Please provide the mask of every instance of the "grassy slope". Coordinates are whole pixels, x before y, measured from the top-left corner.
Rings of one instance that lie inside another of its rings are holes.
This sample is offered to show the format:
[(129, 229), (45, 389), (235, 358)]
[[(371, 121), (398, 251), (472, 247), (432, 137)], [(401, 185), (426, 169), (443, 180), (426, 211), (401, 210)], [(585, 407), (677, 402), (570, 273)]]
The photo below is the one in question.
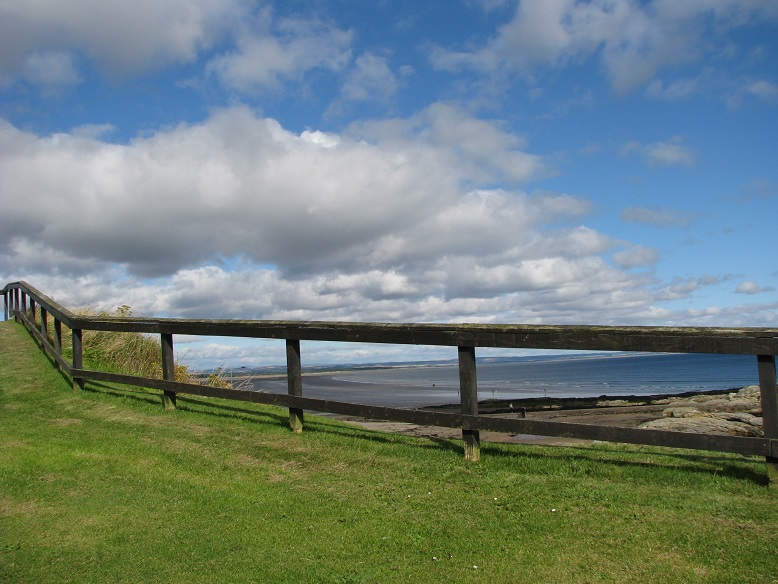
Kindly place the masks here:
[(778, 495), (767, 487), (762, 461), (726, 455), (608, 445), (583, 448), (484, 445), (481, 463), (466, 464), (459, 444), (375, 433), (323, 419), (310, 419), (302, 436), (288, 432), (285, 411), (237, 403), (179, 398), (179, 411), (164, 413), (158, 396), (145, 391), (92, 384), (78, 394), (49, 364), (19, 325), (0, 324), (0, 582), (250, 582), (572, 582), (772, 582), (778, 575)]

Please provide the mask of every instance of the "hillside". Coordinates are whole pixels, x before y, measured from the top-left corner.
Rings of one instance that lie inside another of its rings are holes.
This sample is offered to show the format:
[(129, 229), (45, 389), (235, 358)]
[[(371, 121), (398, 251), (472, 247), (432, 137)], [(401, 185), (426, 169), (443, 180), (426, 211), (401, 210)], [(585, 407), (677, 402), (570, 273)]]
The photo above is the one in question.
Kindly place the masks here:
[(770, 582), (778, 575), (778, 494), (767, 487), (764, 460), (731, 455), (601, 444), (578, 448), (483, 443), (481, 463), (466, 463), (459, 446), (447, 440), (375, 432), (311, 416), (302, 435), (289, 432), (285, 410), (180, 395), (177, 412), (164, 412), (158, 396), (146, 390), (91, 383), (79, 393), (47, 361), (21, 326), (5, 321), (0, 331), (0, 582), (565, 582), (588, 581), (639, 582)]

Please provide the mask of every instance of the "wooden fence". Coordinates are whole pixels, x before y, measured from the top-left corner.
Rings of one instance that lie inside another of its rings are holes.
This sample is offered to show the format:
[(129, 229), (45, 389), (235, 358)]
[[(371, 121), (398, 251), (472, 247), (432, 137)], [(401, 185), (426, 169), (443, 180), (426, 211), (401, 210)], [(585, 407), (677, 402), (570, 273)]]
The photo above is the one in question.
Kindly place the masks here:
[[(775, 356), (778, 352), (778, 328), (724, 328), (494, 325), (470, 324), (407, 324), (283, 321), (219, 320), (77, 316), (25, 282), (14, 282), (4, 287), (5, 317), (21, 322), (78, 389), (88, 380), (116, 382), (160, 390), (165, 409), (175, 408), (177, 393), (279, 405), (289, 409), (291, 430), (302, 432), (304, 410), (461, 429), (466, 459), (480, 459), (480, 431), (564, 437), (738, 453), (765, 457), (771, 482), (778, 485), (778, 391), (776, 387)], [(764, 438), (712, 435), (478, 415), (476, 347), (729, 354), (754, 354), (759, 377), (763, 415)], [(452, 346), (458, 350), (461, 405), (459, 414), (356, 404), (303, 397), (300, 344), (301, 340)], [(286, 343), (288, 395), (219, 388), (174, 381), (174, 335), (192, 335), (284, 339)], [(85, 369), (82, 357), (83, 330), (120, 331), (160, 334), (163, 379), (152, 379)], [(62, 326), (69, 328), (72, 341), (72, 363), (62, 357)], [(53, 336), (49, 334), (48, 319), (53, 319)]]

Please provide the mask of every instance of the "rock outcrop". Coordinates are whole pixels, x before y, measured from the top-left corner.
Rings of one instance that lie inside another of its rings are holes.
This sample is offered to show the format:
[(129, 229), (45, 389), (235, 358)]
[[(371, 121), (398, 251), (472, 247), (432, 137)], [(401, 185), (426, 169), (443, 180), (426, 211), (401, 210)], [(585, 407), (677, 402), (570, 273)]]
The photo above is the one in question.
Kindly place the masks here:
[(759, 386), (749, 386), (724, 396), (702, 396), (695, 398), (674, 401), (672, 397), (666, 402), (673, 405), (662, 411), (662, 418), (643, 423), (639, 427), (694, 433), (701, 433), (759, 437), (763, 436), (762, 421), (761, 414)]

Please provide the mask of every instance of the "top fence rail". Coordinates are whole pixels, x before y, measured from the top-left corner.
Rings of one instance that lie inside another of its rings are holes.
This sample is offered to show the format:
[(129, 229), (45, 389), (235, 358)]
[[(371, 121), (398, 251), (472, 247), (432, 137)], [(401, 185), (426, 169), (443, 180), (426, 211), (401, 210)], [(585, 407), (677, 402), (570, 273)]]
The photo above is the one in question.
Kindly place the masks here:
[(373, 343), (539, 349), (737, 354), (778, 354), (778, 329), (757, 327), (732, 328), (700, 327), (490, 324), (391, 323), (306, 321), (194, 319), (87, 316), (77, 315), (23, 281), (9, 284), (1, 291), (5, 295), (15, 289), (23, 291), (67, 327), (73, 329), (192, 335)]

